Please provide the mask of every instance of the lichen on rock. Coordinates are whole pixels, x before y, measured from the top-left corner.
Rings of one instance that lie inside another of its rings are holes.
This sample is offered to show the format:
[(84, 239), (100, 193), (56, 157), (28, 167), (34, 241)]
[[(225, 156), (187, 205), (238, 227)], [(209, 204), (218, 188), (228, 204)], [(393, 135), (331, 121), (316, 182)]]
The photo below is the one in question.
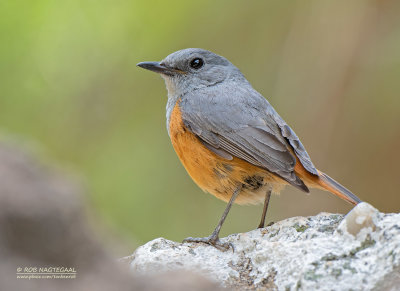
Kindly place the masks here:
[(257, 229), (247, 233), (233, 234), (221, 240), (230, 243), (234, 246), (234, 251), (223, 252), (213, 247), (204, 244), (171, 242), (163, 238), (156, 239), (138, 248), (132, 257), (131, 270), (135, 273), (153, 273), (183, 269), (198, 272), (217, 282), (222, 286), (244, 290), (396, 290), (400, 285), (398, 273), (400, 266), (400, 214), (383, 214), (367, 203), (360, 203), (347, 215), (323, 213), (310, 217), (296, 217), (283, 220), (263, 229)]

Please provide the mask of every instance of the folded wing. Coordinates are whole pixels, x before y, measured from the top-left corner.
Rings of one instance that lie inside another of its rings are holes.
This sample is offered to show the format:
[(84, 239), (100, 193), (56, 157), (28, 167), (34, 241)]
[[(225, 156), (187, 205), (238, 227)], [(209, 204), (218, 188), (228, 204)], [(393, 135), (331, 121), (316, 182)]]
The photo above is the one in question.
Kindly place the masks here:
[[(300, 178), (295, 174), (294, 169), (296, 162), (296, 155), (306, 170), (315, 175), (319, 175), (302, 144), (294, 132), (283, 120), (262, 96), (252, 88), (241, 88), (237, 90), (232, 90), (228, 87), (221, 90), (198, 90), (184, 96), (180, 103), (183, 121), (186, 127), (190, 130), (211, 150), (222, 157), (228, 159), (236, 157), (274, 173), (301, 190), (309, 192), (308, 188)], [(215, 97), (214, 92), (224, 92), (224, 94)]]

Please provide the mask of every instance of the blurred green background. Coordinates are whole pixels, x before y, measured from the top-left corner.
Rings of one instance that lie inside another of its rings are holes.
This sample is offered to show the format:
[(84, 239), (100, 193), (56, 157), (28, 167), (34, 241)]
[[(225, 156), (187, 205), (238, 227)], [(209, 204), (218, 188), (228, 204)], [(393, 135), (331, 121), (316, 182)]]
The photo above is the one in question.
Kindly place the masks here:
[[(338, 180), (364, 200), (385, 212), (398, 212), (400, 208), (400, 154), (400, 1), (355, 1), (271, 1), (143, 1), (77, 0), (61, 1), (39, 0), (34, 1), (0, 0), (0, 130), (4, 136), (13, 136), (25, 143), (34, 141), (44, 149), (46, 156), (83, 177), (89, 194), (89, 206), (99, 223), (106, 226), (113, 239), (124, 241), (130, 250), (142, 243), (160, 236), (179, 241), (188, 236), (204, 236), (211, 233), (226, 205), (209, 194), (204, 194), (190, 179), (173, 151), (166, 129), (165, 118), (166, 91), (161, 77), (134, 66), (141, 61), (160, 60), (176, 50), (191, 47), (199, 47), (211, 50), (226, 57), (239, 67), (256, 89), (264, 95), (300, 137), (317, 167)], [(272, 198), (267, 220), (275, 221), (291, 216), (316, 214), (323, 211), (345, 213), (351, 208), (347, 203), (327, 193), (315, 190), (309, 196), (289, 186), (281, 195)], [(259, 206), (234, 206), (222, 230), (222, 235), (255, 229), (263, 207)]]

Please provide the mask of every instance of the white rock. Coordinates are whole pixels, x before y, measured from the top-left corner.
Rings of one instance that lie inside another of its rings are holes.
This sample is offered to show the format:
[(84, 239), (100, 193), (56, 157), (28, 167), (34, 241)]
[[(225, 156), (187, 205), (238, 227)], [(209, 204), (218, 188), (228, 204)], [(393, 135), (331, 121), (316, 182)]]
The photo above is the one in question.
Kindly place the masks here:
[[(382, 214), (366, 203), (360, 203), (344, 220), (341, 215), (324, 213), (311, 217), (296, 217), (287, 219), (264, 229), (229, 236), (221, 241), (230, 242), (234, 245), (235, 251), (222, 252), (215, 248), (204, 244), (178, 243), (159, 238), (149, 242), (136, 250), (132, 257), (131, 268), (134, 273), (154, 273), (173, 270), (186, 269), (201, 273), (225, 287), (252, 290), (400, 290), (400, 214)], [(339, 224), (340, 228), (335, 232)]]
[[(343, 232), (348, 232), (354, 236), (358, 236), (361, 232), (365, 235), (372, 231), (376, 231), (376, 223), (379, 218), (379, 211), (366, 202), (362, 202), (355, 207), (347, 214), (339, 225), (336, 231)], [(371, 229), (364, 230), (369, 227)]]

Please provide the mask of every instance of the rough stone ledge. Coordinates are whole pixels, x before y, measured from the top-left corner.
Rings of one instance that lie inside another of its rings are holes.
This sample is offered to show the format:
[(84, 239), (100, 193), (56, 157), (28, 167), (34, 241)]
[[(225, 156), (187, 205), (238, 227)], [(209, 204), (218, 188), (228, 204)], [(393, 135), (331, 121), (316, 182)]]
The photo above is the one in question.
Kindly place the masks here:
[(295, 217), (278, 222), (267, 228), (254, 230), (247, 233), (234, 234), (222, 239), (222, 241), (233, 243), (235, 250), (224, 252), (204, 244), (188, 243), (183, 244), (160, 238), (155, 239), (140, 247), (131, 256), (130, 269), (137, 274), (148, 274), (183, 269), (198, 272), (226, 287), (244, 290), (400, 290), (400, 214), (387, 214), (381, 213), (366, 202), (358, 205), (344, 217), (338, 214), (322, 213), (312, 217)]

